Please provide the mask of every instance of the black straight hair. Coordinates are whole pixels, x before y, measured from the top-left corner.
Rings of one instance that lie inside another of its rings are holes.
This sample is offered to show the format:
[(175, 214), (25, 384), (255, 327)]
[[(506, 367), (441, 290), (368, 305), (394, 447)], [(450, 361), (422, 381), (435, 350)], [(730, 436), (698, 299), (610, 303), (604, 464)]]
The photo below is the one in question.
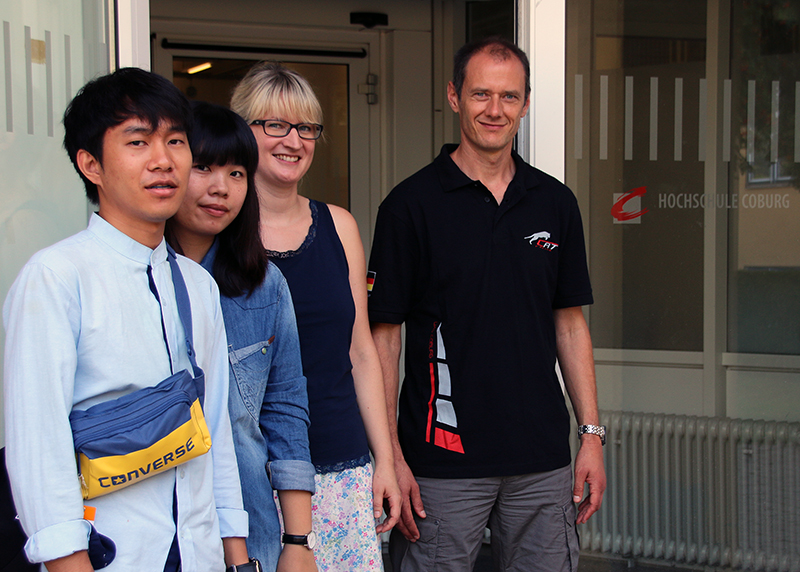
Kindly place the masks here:
[[(229, 109), (207, 102), (192, 102), (193, 127), (189, 140), (193, 155), (193, 165), (214, 165), (221, 166), (232, 164), (243, 167), (246, 172), (247, 188), (242, 208), (234, 220), (216, 236), (218, 245), (212, 272), (222, 294), (227, 297), (250, 295), (264, 280), (268, 264), (268, 259), (260, 237), (260, 222), (259, 207), (255, 184), (255, 174), (258, 163), (258, 146), (252, 131), (242, 118)], [(174, 219), (168, 219), (165, 234), (167, 241), (179, 252), (183, 253), (173, 231)]]
[(466, 68), (469, 62), (474, 55), (485, 50), (492, 56), (505, 60), (511, 57), (516, 57), (524, 67), (525, 75), (525, 99), (527, 100), (531, 90), (530, 83), (530, 62), (524, 51), (515, 44), (500, 36), (491, 36), (467, 43), (458, 50), (454, 57), (453, 85), (460, 100), (463, 85), (466, 75)]
[(103, 159), (103, 144), (106, 131), (132, 118), (138, 118), (148, 123), (152, 130), (156, 130), (162, 124), (166, 124), (179, 131), (191, 135), (191, 112), (188, 101), (178, 88), (162, 76), (136, 68), (122, 68), (112, 73), (92, 80), (83, 87), (68, 105), (63, 117), (63, 123), (65, 128), (64, 147), (85, 185), (87, 197), (94, 205), (99, 204), (98, 188), (82, 174), (77, 164), (77, 152), (82, 149), (88, 152), (102, 165)]

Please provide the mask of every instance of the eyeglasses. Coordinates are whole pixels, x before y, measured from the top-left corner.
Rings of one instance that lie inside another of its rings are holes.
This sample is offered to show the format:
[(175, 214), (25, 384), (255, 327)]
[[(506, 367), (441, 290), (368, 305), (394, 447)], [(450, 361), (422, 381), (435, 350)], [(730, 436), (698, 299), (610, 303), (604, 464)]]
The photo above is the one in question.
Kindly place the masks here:
[(320, 138), (323, 130), (323, 126), (315, 123), (303, 123), (293, 124), (285, 121), (277, 120), (253, 120), (250, 125), (260, 125), (267, 136), (274, 137), (284, 137), (288, 135), (293, 128), (297, 131), (299, 138), (307, 140), (316, 140)]

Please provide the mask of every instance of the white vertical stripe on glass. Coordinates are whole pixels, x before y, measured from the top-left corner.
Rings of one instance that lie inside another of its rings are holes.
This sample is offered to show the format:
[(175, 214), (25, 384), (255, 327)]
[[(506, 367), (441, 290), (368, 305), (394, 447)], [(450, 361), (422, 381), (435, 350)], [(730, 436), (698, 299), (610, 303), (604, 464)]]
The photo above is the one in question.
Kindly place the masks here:
[(771, 119), (770, 142), (770, 161), (775, 164), (778, 160), (779, 144), (778, 146), (779, 136), (779, 117), (780, 81), (773, 81), (772, 84)]
[(609, 88), (607, 75), (602, 75), (600, 78), (600, 112), (599, 141), (599, 160), (608, 160), (608, 111), (609, 97), (608, 92)]
[(575, 74), (575, 81), (574, 122), (575, 122), (574, 131), (574, 154), (576, 160), (582, 159), (583, 133), (583, 74)]
[(29, 26), (25, 26), (24, 31), (26, 75), (26, 88), (27, 110), (27, 132), (32, 135), (34, 131), (33, 100), (32, 58), (31, 29)]
[(624, 135), (625, 139), (624, 144), (624, 160), (632, 160), (633, 150), (633, 91), (634, 85), (632, 76), (625, 76), (625, 122)]
[(13, 99), (12, 80), (11, 57), (11, 43), (10, 22), (3, 20), (3, 26), (4, 62), (5, 90), (6, 124), (6, 132), (13, 132)]
[(658, 77), (650, 77), (650, 129), (649, 152), (649, 157), (650, 161), (657, 161), (658, 135)]
[(723, 123), (722, 160), (729, 163), (731, 159), (731, 135), (732, 137), (731, 128), (732, 98), (732, 86), (730, 78), (723, 81)]
[(54, 137), (54, 105), (53, 82), (52, 42), (51, 31), (45, 31), (45, 61), (46, 83), (47, 115), (47, 133), (48, 137)]
[(756, 81), (754, 80), (748, 80), (747, 118), (747, 133), (746, 154), (747, 162), (750, 164), (754, 163), (755, 143), (755, 109)]
[(795, 122), (794, 145), (795, 152), (794, 155), (794, 161), (800, 164), (800, 82), (796, 82), (795, 87)]
[[(675, 78), (675, 95), (674, 118), (674, 161), (682, 161), (682, 144), (683, 100), (683, 78)], [(701, 109), (701, 115), (704, 113)]]
[(706, 160), (706, 141), (707, 119), (707, 80), (703, 78), (699, 82), (699, 118), (698, 149), (698, 161), (703, 162)]
[(72, 71), (71, 66), (71, 40), (69, 35), (64, 35), (64, 46), (65, 52), (64, 56), (65, 74), (65, 84), (66, 102), (70, 102), (72, 98), (71, 75)]

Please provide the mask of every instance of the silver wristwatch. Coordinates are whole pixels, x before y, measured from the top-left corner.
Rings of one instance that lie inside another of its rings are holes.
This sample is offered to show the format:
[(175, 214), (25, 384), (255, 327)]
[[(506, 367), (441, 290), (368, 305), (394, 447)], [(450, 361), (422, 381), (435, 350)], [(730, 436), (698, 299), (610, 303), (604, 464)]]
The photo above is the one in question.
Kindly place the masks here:
[(606, 439), (606, 427), (601, 425), (582, 425), (578, 427), (578, 435), (579, 437), (586, 433), (596, 435), (600, 437), (602, 445), (605, 445)]

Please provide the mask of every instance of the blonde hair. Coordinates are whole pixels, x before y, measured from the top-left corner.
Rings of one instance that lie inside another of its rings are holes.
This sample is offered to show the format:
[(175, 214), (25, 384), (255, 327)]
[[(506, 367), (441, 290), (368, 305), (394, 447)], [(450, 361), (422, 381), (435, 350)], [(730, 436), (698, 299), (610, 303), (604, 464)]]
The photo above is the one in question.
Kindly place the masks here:
[(284, 119), (291, 116), (295, 121), (321, 124), (323, 115), (321, 106), (308, 81), (300, 74), (276, 62), (262, 61), (252, 67), (235, 88), (231, 101), (231, 109), (243, 118), (248, 123), (258, 119)]

